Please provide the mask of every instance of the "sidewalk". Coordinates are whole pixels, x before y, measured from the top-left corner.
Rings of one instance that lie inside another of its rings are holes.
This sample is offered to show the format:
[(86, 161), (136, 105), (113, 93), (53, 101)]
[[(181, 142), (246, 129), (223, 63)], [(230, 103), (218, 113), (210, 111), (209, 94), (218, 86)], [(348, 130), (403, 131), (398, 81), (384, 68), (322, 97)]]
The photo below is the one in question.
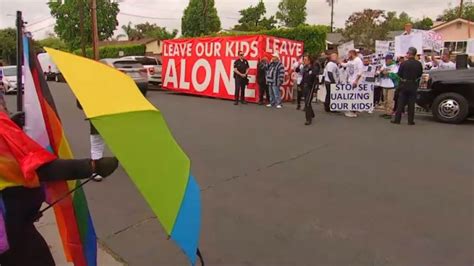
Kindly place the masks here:
[[(62, 245), (56, 224), (53, 210), (51, 210), (46, 212), (39, 222), (35, 224), (37, 228), (45, 239), (48, 244), (50, 248), (54, 258), (57, 266), (72, 266), (74, 263), (68, 263), (65, 258)], [(127, 265), (117, 260), (110, 254), (99, 245), (98, 250), (98, 256), (97, 265), (104, 266), (122, 266)]]

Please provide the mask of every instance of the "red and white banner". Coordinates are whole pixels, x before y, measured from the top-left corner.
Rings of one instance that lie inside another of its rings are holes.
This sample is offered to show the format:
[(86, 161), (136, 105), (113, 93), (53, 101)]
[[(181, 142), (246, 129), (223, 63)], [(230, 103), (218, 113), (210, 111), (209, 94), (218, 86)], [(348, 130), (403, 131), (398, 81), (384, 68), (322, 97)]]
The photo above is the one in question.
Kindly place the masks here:
[(249, 83), (245, 93), (247, 101), (257, 102), (259, 97), (258, 86), (256, 82), (257, 68), (258, 61), (264, 57), (271, 59), (271, 54), (278, 53), (286, 70), (285, 81), (281, 88), (283, 100), (293, 100), (293, 79), (291, 79), (292, 66), (303, 53), (303, 43), (296, 41), (261, 35), (252, 36), (222, 37), (214, 37), (170, 40), (164, 41), (162, 61), (163, 88), (184, 93), (227, 99), (234, 99), (235, 85), (233, 74), (233, 64), (238, 58), (238, 52), (242, 50), (250, 65), (249, 74)]

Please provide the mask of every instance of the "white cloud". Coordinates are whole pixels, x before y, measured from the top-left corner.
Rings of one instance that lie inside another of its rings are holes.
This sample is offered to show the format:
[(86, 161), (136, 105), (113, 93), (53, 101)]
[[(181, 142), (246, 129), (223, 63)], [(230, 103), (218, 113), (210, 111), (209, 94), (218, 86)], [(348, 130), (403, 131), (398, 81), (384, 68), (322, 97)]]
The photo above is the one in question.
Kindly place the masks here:
[[(447, 7), (451, 0), (339, 0), (335, 0), (335, 23), (336, 27), (342, 27), (348, 16), (353, 12), (367, 8), (388, 10), (400, 12), (405, 11), (411, 16), (417, 18), (428, 17), (435, 18)], [(147, 21), (172, 29), (180, 29), (181, 19), (184, 10), (189, 0), (123, 0), (120, 4), (121, 12), (145, 17), (162, 18), (158, 19), (141, 18), (122, 14), (118, 16), (120, 26), (126, 24), (130, 21), (135, 24)], [(23, 11), (24, 19), (32, 24), (28, 29), (34, 32), (35, 38), (41, 38), (48, 32), (53, 32), (54, 19), (47, 19), (50, 15), (47, 5), (48, 0), (0, 0), (0, 28), (15, 26), (15, 10)], [(259, 0), (216, 0), (216, 6), (224, 29), (230, 28), (237, 23), (239, 15), (238, 11), (248, 6), (257, 4)], [(315, 24), (330, 24), (330, 9), (325, 0), (308, 0), (308, 23)], [(267, 8), (267, 15), (272, 15), (276, 12), (279, 0), (264, 0)]]

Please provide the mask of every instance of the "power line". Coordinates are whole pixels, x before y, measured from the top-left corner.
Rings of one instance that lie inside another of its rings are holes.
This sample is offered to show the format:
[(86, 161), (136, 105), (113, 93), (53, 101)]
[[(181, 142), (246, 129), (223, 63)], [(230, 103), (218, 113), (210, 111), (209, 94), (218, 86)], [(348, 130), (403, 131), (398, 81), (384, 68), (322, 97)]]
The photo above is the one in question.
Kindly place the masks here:
[(27, 27), (30, 27), (37, 24), (45, 21), (52, 18), (52, 16), (49, 16), (47, 17), (34, 22), (30, 23), (27, 24)]
[(127, 16), (142, 18), (150, 19), (163, 20), (180, 20), (177, 18), (164, 18), (156, 17), (144, 16), (140, 15), (132, 14), (121, 12), (119, 12), (119, 14)]
[(34, 33), (48, 28), (55, 25), (55, 23), (51, 23), (53, 24), (50, 24), (41, 28), (37, 29), (33, 31), (30, 31), (30, 33)]

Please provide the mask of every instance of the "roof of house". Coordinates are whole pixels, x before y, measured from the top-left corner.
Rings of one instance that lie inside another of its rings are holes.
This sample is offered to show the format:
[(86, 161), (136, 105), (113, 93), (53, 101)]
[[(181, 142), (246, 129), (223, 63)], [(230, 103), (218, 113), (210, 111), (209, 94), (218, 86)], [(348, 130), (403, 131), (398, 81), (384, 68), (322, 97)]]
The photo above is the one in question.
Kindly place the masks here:
[(145, 45), (152, 42), (157, 41), (159, 40), (155, 38), (143, 38), (145, 39), (135, 40), (127, 40), (119, 41), (121, 40), (103, 41), (99, 42), (99, 47), (105, 46), (109, 46), (128, 45)]
[(433, 27), (431, 30), (437, 30), (459, 22), (469, 24), (474, 24), (474, 22), (465, 19), (459, 18), (452, 20), (447, 22), (441, 23)]
[(341, 33), (327, 33), (327, 37), (326, 39), (329, 44), (339, 44), (343, 42), (343, 37)]

